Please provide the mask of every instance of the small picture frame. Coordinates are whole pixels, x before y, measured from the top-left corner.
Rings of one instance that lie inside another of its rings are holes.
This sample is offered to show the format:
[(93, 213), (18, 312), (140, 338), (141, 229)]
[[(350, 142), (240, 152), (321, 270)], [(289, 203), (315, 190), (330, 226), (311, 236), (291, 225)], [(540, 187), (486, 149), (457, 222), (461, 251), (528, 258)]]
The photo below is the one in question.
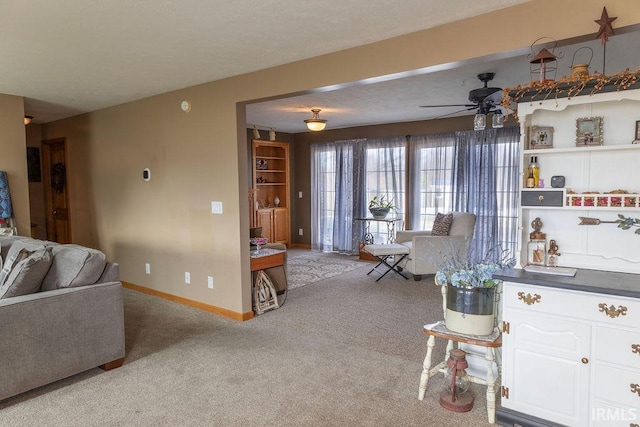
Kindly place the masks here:
[(554, 128), (546, 126), (531, 126), (529, 129), (529, 144), (528, 149), (548, 149), (553, 148), (553, 136)]
[(637, 122), (636, 120), (635, 133), (635, 137), (633, 141), (632, 140), (632, 144), (640, 144), (640, 120), (638, 120)]
[(576, 147), (587, 146), (596, 146), (603, 145), (603, 117), (590, 117), (588, 118), (578, 118), (576, 121)]
[(267, 170), (268, 168), (268, 164), (267, 160), (263, 159), (256, 159), (256, 169), (259, 170)]

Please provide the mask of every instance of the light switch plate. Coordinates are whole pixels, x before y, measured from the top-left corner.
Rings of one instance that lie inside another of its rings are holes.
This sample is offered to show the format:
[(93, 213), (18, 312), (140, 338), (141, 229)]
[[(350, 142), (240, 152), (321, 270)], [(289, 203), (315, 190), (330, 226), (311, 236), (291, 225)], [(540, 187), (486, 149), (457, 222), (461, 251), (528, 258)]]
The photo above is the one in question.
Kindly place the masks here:
[(211, 204), (211, 210), (212, 214), (222, 214), (223, 212), (223, 203), (220, 201), (212, 201)]

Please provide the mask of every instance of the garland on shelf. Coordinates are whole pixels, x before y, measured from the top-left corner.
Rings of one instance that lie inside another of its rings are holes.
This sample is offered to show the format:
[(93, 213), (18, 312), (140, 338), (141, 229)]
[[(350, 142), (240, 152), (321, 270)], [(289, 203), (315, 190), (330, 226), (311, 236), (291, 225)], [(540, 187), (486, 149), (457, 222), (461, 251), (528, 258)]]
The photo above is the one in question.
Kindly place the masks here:
[[(593, 95), (600, 92), (608, 92), (626, 90), (633, 88), (640, 83), (640, 69), (632, 71), (627, 68), (623, 71), (609, 76), (597, 73), (581, 79), (574, 79), (564, 76), (559, 80), (540, 82), (536, 81), (510, 88), (504, 88), (501, 104), (507, 111), (513, 110), (513, 104), (525, 101), (543, 101), (548, 99), (569, 98), (580, 95)], [(514, 110), (514, 116), (518, 117)]]

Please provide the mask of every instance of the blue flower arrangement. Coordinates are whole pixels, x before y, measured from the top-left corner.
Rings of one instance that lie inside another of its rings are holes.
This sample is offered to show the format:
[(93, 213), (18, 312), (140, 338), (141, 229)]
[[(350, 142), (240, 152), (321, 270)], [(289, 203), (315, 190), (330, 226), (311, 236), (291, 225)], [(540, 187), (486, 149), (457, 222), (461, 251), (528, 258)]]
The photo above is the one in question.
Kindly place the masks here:
[(450, 284), (457, 288), (493, 288), (501, 283), (501, 279), (494, 279), (493, 274), (499, 270), (515, 265), (515, 259), (511, 257), (504, 251), (489, 250), (486, 255), (479, 260), (472, 255), (465, 259), (460, 259), (461, 256), (447, 257), (445, 263), (440, 267), (435, 276), (435, 280), (437, 284), (442, 285)]

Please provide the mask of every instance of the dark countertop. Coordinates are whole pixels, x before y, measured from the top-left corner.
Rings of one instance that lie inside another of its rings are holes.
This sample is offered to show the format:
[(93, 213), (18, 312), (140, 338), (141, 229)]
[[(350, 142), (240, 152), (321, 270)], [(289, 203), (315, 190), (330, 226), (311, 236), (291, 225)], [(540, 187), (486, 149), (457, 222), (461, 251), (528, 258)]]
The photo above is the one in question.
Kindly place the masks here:
[(547, 287), (613, 295), (640, 298), (640, 274), (623, 273), (598, 270), (578, 269), (574, 277), (563, 276), (537, 273), (532, 273), (519, 269), (505, 269), (494, 274), (493, 277), (506, 281)]

